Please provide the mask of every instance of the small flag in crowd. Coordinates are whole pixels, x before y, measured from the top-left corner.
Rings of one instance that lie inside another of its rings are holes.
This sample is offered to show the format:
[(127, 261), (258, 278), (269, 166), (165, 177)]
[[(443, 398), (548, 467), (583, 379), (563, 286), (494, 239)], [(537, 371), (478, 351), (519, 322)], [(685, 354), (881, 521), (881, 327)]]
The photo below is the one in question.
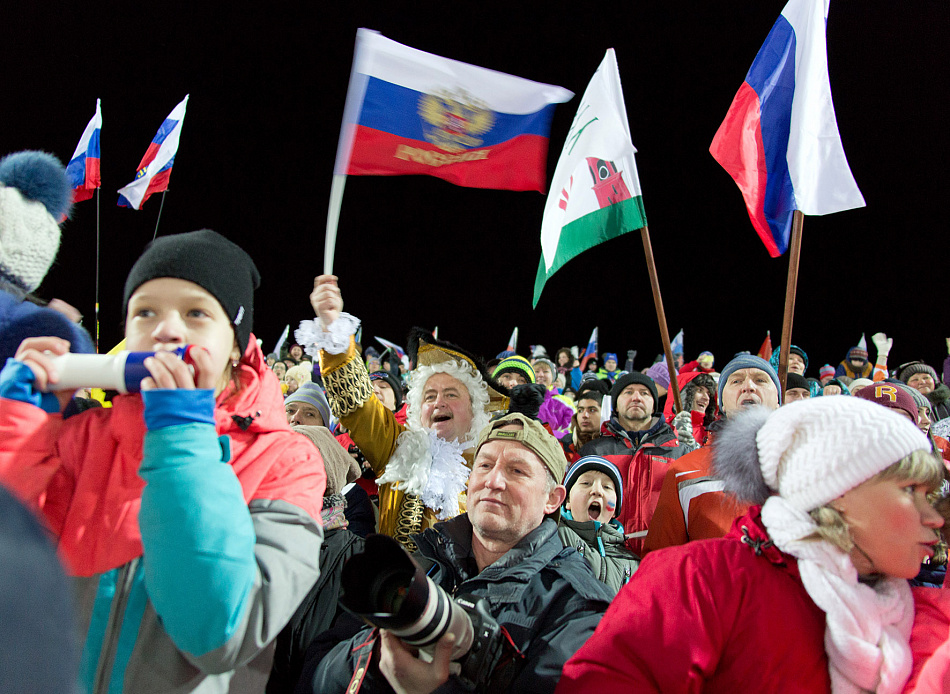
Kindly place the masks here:
[(515, 327), (511, 335), (507, 346), (505, 351), (517, 352), (518, 333), (518, 329), (519, 328)]
[(671, 351), (674, 355), (679, 354), (681, 355), (684, 354), (684, 331), (681, 329), (674, 337), (671, 341), (670, 345), (671, 347)]
[(381, 338), (375, 335), (375, 339), (380, 343), (387, 348), (392, 350), (396, 355), (400, 361), (406, 356), (405, 350), (396, 344), (387, 340)]
[(557, 270), (574, 257), (598, 244), (647, 225), (634, 156), (636, 150), (632, 143), (614, 49), (609, 49), (584, 94), (562, 150), (544, 209), (541, 231), (542, 255), (535, 282), (533, 305), (537, 304), (545, 283)]
[(581, 358), (580, 363), (580, 370), (583, 372), (589, 359), (598, 355), (598, 329), (596, 326), (592, 332), (588, 343), (584, 353)]
[(463, 187), (545, 191), (546, 159), (550, 125), (556, 103), (566, 102), (574, 95), (570, 91), (427, 53), (398, 43), (368, 29), (359, 29), (334, 174), (341, 175), (390, 175), (423, 174), (436, 176)]
[(753, 225), (772, 257), (782, 255), (788, 248), (793, 212), (798, 210), (807, 215), (822, 215), (864, 206), (865, 202), (849, 168), (837, 127), (828, 74), (826, 43), (826, 25), (829, 0), (792, 0), (785, 7), (758, 53), (711, 144), (710, 152), (735, 181), (742, 193)]
[(135, 180), (118, 191), (120, 195), (118, 205), (140, 210), (145, 201), (153, 194), (167, 190), (171, 172), (178, 146), (184, 117), (189, 96), (187, 94), (183, 101), (178, 104), (164, 121), (149, 146), (138, 167)]
[(272, 353), (279, 356), (282, 348), (289, 336), (289, 325), (290, 324), (286, 325), (279, 338), (274, 348)]
[(756, 355), (766, 361), (770, 360), (773, 353), (773, 349), (770, 335), (770, 331), (767, 331), (767, 335), (760, 348)]
[(93, 195), (93, 191), (101, 187), (100, 164), (100, 134), (102, 123), (100, 99), (97, 99), (96, 112), (87, 125), (74, 152), (66, 168), (66, 173), (73, 191), (73, 201), (78, 202), (90, 199)]

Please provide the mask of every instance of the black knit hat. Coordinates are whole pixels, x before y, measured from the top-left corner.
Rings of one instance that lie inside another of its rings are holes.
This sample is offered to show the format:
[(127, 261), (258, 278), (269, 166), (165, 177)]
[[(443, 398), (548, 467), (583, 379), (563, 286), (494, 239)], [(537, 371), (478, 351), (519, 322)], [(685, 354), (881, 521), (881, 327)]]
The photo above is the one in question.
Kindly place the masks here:
[(169, 277), (190, 281), (198, 285), (215, 297), (223, 308), (234, 328), (236, 340), (242, 355), (246, 349), (253, 324), (253, 294), (260, 284), (260, 275), (253, 261), (248, 254), (235, 244), (212, 230), (202, 230), (161, 237), (150, 243), (131, 269), (125, 284), (122, 313), (127, 313), (129, 299), (135, 290), (143, 284), (153, 279)]
[(402, 405), (403, 399), (403, 391), (400, 383), (392, 373), (384, 370), (379, 370), (369, 374), (370, 381), (382, 380), (389, 384), (394, 394), (395, 410), (398, 411)]
[(615, 407), (619, 396), (626, 387), (632, 384), (641, 384), (647, 387), (650, 391), (653, 398), (653, 408), (654, 414), (658, 409), (658, 394), (656, 385), (650, 377), (638, 372), (629, 372), (617, 379), (610, 391), (611, 401)]

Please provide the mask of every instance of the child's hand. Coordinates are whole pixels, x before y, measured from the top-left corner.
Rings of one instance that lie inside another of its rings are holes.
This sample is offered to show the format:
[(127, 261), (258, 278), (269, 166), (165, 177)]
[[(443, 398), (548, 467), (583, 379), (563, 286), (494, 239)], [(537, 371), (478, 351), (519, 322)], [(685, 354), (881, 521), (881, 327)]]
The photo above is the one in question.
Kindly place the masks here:
[(69, 341), (56, 337), (37, 337), (25, 339), (19, 346), (14, 357), (30, 368), (34, 375), (36, 390), (46, 392), (49, 386), (58, 382), (59, 377), (50, 355), (60, 355), (68, 353), (70, 345)]
[(171, 352), (159, 352), (145, 360), (144, 365), (152, 375), (141, 382), (141, 390), (164, 389), (215, 389), (217, 384), (221, 379), (221, 374), (215, 374), (215, 369), (210, 352), (204, 347), (192, 347), (188, 353), (191, 365)]

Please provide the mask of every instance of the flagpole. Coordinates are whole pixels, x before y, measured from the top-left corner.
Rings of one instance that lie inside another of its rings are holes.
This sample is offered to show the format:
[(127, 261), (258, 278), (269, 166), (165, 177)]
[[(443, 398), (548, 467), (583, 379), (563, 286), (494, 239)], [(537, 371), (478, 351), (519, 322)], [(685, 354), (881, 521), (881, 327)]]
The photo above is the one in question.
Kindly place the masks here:
[(650, 278), (651, 286), (660, 330), (663, 347), (670, 375), (670, 390), (672, 391), (677, 412), (682, 412), (681, 398), (675, 369), (665, 313), (662, 300), (648, 228), (646, 224), (641, 230), (641, 235)]
[(779, 377), (782, 390), (779, 396), (783, 396), (786, 388), (788, 365), (792, 335), (793, 318), (797, 291), (797, 285), (803, 223), (804, 214), (796, 209), (793, 213), (793, 219), (790, 238), (790, 244), (789, 265), (786, 292), (782, 334), (782, 340), (779, 363)]
[(327, 219), (325, 241), (324, 264), (324, 274), (332, 274), (338, 223), (346, 179), (346, 174), (334, 174), (332, 178), (330, 197)]
[(157, 236), (157, 232), (164, 203), (166, 192), (167, 194), (167, 189), (162, 192), (162, 198), (161, 202), (160, 207), (156, 221), (155, 229), (153, 235), (153, 242)]
[(100, 188), (96, 188), (96, 260), (95, 283), (95, 345), (96, 353), (99, 354), (100, 327), (99, 306), (100, 262), (100, 199), (99, 201)]

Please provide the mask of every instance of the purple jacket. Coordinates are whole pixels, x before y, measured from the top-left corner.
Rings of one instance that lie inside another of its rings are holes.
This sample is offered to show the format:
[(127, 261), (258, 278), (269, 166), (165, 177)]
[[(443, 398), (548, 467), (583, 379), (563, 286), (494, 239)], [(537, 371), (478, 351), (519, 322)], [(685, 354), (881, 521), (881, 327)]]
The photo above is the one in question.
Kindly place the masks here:
[(543, 422), (549, 424), (555, 435), (567, 433), (570, 428), (571, 419), (574, 413), (571, 407), (559, 400), (555, 399), (556, 390), (545, 390), (544, 401), (539, 410), (539, 419)]

